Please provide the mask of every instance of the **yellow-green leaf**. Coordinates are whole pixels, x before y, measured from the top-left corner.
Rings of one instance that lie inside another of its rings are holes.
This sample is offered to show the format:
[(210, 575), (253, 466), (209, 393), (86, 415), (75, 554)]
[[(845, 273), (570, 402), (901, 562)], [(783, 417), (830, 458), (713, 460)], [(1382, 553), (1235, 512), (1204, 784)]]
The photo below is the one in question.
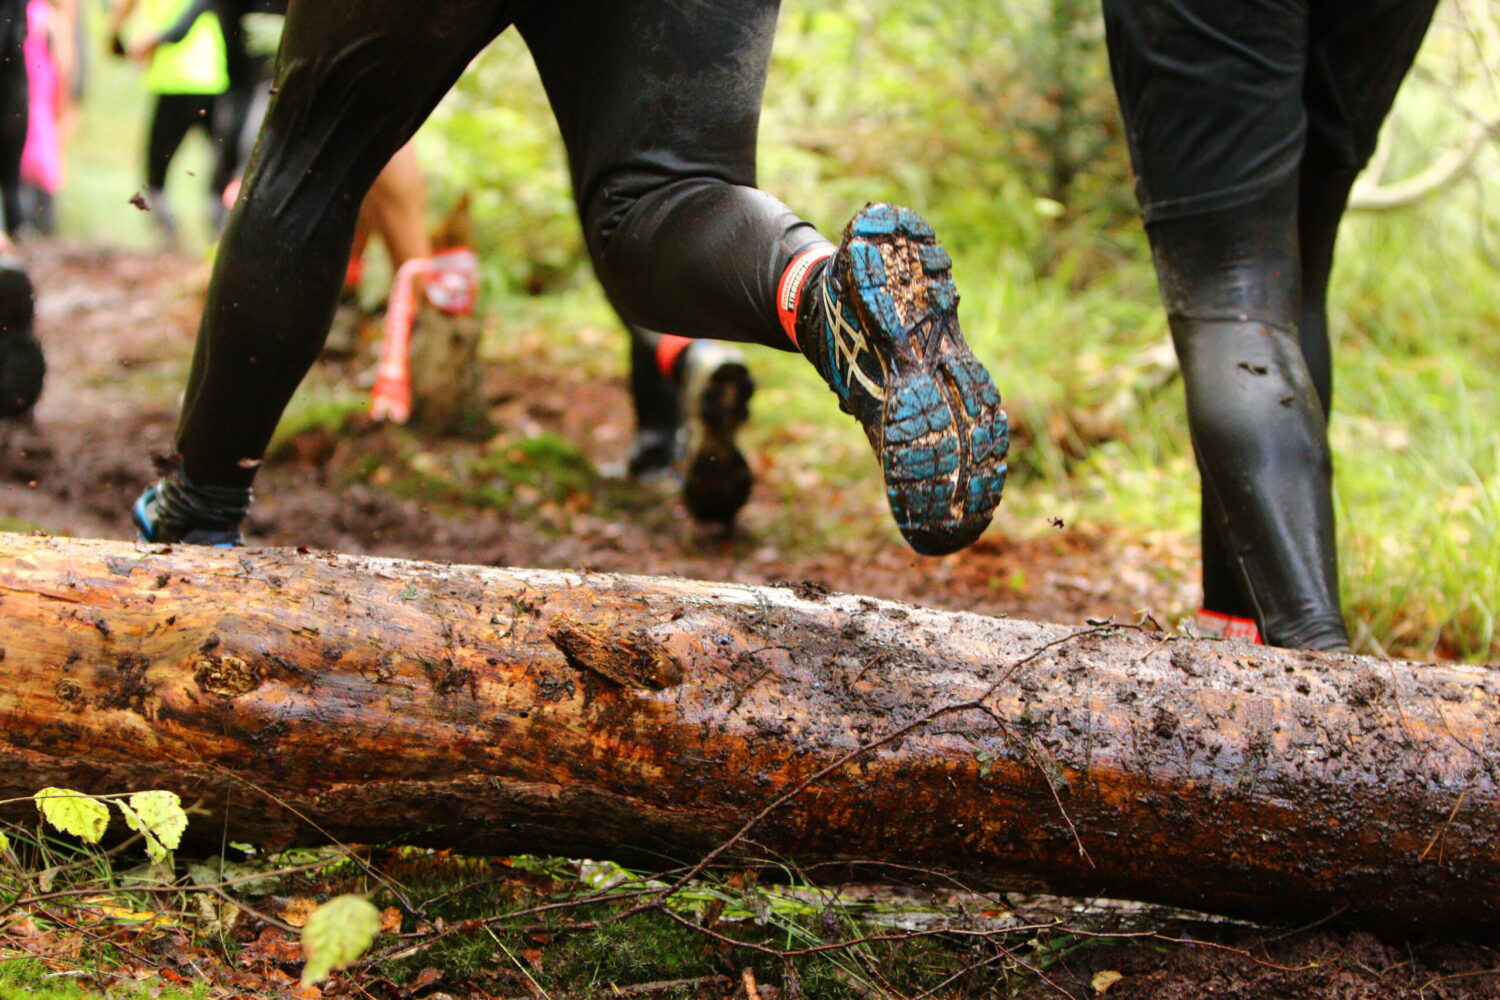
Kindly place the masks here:
[(8, 837), (5, 833), (0, 832), (0, 853), (4, 853), (10, 849), (10, 843)]
[(380, 928), (380, 917), (378, 909), (364, 897), (350, 894), (336, 897), (319, 907), (309, 915), (301, 933), (301, 941), (305, 962), (301, 979), (302, 985), (312, 985), (324, 978), (332, 971), (355, 961), (369, 948)]
[(49, 787), (35, 792), (34, 799), (44, 819), (58, 829), (79, 837), (88, 843), (99, 843), (109, 822), (109, 810), (103, 802), (83, 793), (68, 789)]
[(1125, 977), (1119, 972), (1114, 970), (1096, 972), (1091, 981), (1091, 985), (1097, 994), (1104, 994), (1114, 985)]
[(116, 804), (119, 808), (128, 827), (132, 830), (142, 834), (148, 856), (153, 862), (159, 862), (164, 860), (167, 854), (167, 850), (153, 834), (134, 809), (124, 803), (117, 800)]
[(182, 807), (179, 795), (162, 789), (135, 793), (130, 796), (129, 804), (150, 833), (168, 849), (176, 850), (180, 845), (182, 836), (188, 824), (188, 817)]

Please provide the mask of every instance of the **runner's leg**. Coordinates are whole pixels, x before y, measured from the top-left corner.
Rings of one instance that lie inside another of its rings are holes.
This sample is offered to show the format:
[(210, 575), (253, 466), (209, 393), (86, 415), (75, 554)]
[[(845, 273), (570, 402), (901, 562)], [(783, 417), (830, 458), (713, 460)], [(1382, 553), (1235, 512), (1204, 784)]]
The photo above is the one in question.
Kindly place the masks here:
[(517, 21), (537, 63), (567, 146), (585, 237), (597, 274), (614, 304), (628, 321), (666, 333), (800, 349), (863, 427), (882, 466), (892, 514), (915, 550), (936, 556), (970, 544), (988, 524), (1003, 487), (1008, 430), (995, 386), (962, 339), (948, 256), (920, 215), (890, 206), (866, 206), (847, 227), (839, 251), (778, 200), (754, 188), (757, 125), (778, 6), (776, 0), (578, 0), (567, 5), (536, 5)]
[(676, 441), (679, 424), (679, 404), (676, 384), (662, 370), (657, 353), (663, 336), (626, 322), (629, 338), (629, 382), (631, 398), (636, 418), (636, 439), (628, 461), (627, 472), (633, 476), (669, 470), (676, 458)]
[(200, 114), (211, 99), (201, 94), (156, 94), (147, 133), (146, 162), (147, 199), (153, 224), (163, 238), (174, 244), (177, 238), (175, 216), (166, 197), (166, 186), (171, 163), (190, 130), (200, 123)]
[(0, 204), (3, 208), (5, 233), (14, 236), (21, 223), (22, 215), (20, 169), (28, 127), (30, 97), (24, 54), (26, 31), (25, 3), (0, 3), (0, 60)]
[(1323, 407), (1299, 341), (1301, 261), (1297, 227), (1299, 175), (1308, 127), (1303, 95), (1311, 16), (1306, 1), (1223, 4), (1210, 0), (1104, 0), (1112, 68), (1138, 177), (1138, 189), (1187, 393), (1189, 422), (1204, 492), (1206, 601), (1231, 603), (1230, 576), (1239, 585), (1232, 607), (1208, 607), (1231, 614), (1251, 608), (1265, 639), (1278, 645), (1338, 648), (1348, 644), (1339, 605), (1331, 490), (1331, 469)]
[(1374, 151), (1380, 130), (1431, 21), (1437, 0), (1336, 0), (1315, 6), (1311, 31), (1312, 58), (1305, 87), (1310, 122), (1300, 179), (1299, 217), (1302, 269), (1302, 304), (1300, 326), (1303, 352), (1326, 413), (1331, 406), (1332, 380), (1327, 301), (1337, 231), (1355, 179)]
[(247, 488), (284, 408), (321, 349), (345, 274), (357, 210), (374, 177), (414, 132), (472, 59), (508, 22), (513, 4), (499, 0), (455, 0), (436, 11), (415, 0), (319, 0), (290, 7), (277, 64), (276, 88), (238, 204), (226, 226), (204, 312), (178, 434), (183, 469), (196, 485)]
[(579, 0), (563, 5), (538, 4), (517, 21), (538, 66), (566, 144), (586, 240), (604, 288), (627, 321), (667, 333), (760, 343), (786, 350), (795, 349), (778, 323), (775, 305), (778, 281), (794, 256), (807, 249), (831, 244), (781, 202), (754, 187), (756, 136), (778, 0)]

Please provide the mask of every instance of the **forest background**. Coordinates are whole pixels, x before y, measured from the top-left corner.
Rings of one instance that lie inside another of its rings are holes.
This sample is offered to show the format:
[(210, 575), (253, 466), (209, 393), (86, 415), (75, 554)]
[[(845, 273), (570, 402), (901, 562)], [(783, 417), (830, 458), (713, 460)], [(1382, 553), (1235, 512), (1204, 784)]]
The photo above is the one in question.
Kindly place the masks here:
[[(1198, 493), (1181, 398), (1108, 74), (1098, 7), (1092, 0), (802, 0), (783, 9), (762, 124), (760, 183), (832, 235), (866, 200), (890, 200), (917, 207), (931, 218), (953, 254), (966, 335), (996, 376), (1016, 430), (1010, 484), (998, 523), (1012, 535), (1047, 531), (1054, 517), (1074, 525), (1113, 525), (1139, 537), (1196, 538)], [(1500, 336), (1500, 150), (1500, 2), (1444, 0), (1357, 199), (1395, 194), (1396, 207), (1350, 212), (1341, 235), (1331, 303), (1336, 385), (1332, 426), (1344, 595), (1358, 649), (1412, 657), (1500, 658)], [(523, 43), (510, 31), (480, 57), (419, 136), (437, 208), (472, 192), (491, 343), (504, 340), (509, 324), (543, 318), (555, 330), (560, 362), (618, 377), (626, 343), (583, 254), (555, 127)], [(755, 349), (751, 362), (760, 387), (748, 440), (868, 498), (870, 530), (889, 530), (862, 442), (794, 357)], [(64, 231), (71, 237), (140, 245), (150, 241), (146, 219), (118, 211), (112, 195), (131, 184), (143, 96), (125, 79), (130, 69), (96, 59), (96, 79), (70, 169), (91, 179), (62, 201)], [(179, 169), (172, 188), (180, 205), (199, 182)], [(1162, 573), (1197, 574), (1192, 564), (1161, 566)]]

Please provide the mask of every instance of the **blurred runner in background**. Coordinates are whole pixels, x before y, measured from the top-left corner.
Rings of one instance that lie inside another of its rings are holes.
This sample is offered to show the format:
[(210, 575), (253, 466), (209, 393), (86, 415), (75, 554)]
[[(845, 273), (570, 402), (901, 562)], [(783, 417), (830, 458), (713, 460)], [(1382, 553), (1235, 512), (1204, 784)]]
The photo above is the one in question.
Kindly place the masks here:
[[(188, 4), (183, 0), (116, 0), (107, 20), (112, 51), (146, 64), (145, 86), (153, 96), (145, 157), (146, 201), (156, 228), (167, 247), (179, 245), (179, 231), (165, 192), (170, 165), (186, 136), (194, 129), (201, 130), (217, 150), (234, 139), (215, 130), (216, 100), (229, 85), (224, 42), (217, 17), (199, 14), (179, 42), (167, 40), (165, 35)], [(206, 208), (210, 229), (216, 231), (224, 216), (223, 194), (229, 179), (216, 169), (210, 175)], [(122, 32), (138, 6), (143, 26), (136, 29), (127, 45)]]

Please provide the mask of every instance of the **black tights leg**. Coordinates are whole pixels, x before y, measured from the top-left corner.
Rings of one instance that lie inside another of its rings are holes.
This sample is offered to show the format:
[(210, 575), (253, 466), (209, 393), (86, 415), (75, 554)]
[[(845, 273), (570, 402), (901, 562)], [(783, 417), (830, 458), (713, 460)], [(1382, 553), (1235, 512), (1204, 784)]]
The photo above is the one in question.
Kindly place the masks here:
[(22, 220), (20, 169), (29, 119), (29, 90), (22, 47), (25, 39), (24, 5), (11, 5), (21, 20), (18, 24), (0, 23), (0, 200), (3, 204), (5, 232), (13, 237), (16, 233)]
[(489, 0), (452, 0), (437, 18), (428, 6), (405, 0), (318, 0), (290, 6), (278, 60), (276, 87), (239, 202), (224, 232), (204, 312), (178, 433), (183, 469), (195, 484), (217, 487), (248, 487), (285, 406), (322, 349), (343, 280), (359, 205), (380, 169), (409, 138), (479, 50), (504, 26), (510, 5)]
[(1311, 648), (1347, 648), (1347, 636), (1339, 606), (1329, 455), (1323, 394), (1315, 382), (1297, 326), (1304, 309), (1297, 183), (1286, 183), (1250, 205), (1154, 223), (1149, 228), (1175, 344), (1184, 373), (1190, 425), (1203, 488), (1205, 531), (1205, 601), (1213, 610), (1253, 614), (1269, 644)]

